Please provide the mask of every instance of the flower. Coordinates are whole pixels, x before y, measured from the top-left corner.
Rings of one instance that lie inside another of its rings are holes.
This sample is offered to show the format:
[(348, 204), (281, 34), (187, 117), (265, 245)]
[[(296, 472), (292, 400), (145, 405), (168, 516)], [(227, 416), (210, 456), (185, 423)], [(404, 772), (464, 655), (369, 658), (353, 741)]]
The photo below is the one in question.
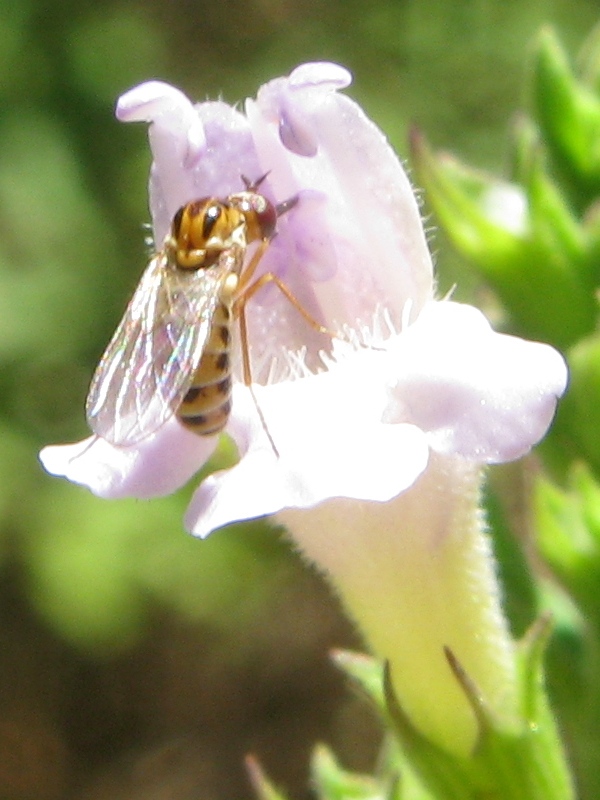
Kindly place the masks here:
[[(226, 196), (242, 188), (241, 175), (254, 179), (269, 173), (260, 189), (277, 203), (297, 195), (298, 203), (279, 220), (278, 231), (258, 269), (276, 274), (289, 288), (303, 308), (323, 326), (340, 332), (336, 340), (312, 328), (274, 284), (263, 287), (249, 302), (247, 313), (255, 397), (238, 376), (233, 391), (233, 410), (226, 430), (238, 447), (239, 463), (206, 479), (194, 495), (185, 522), (190, 531), (201, 536), (227, 523), (293, 508), (309, 508), (335, 496), (383, 503), (408, 490), (426, 469), (432, 453), (466, 459), (476, 465), (513, 460), (524, 454), (544, 435), (566, 384), (566, 367), (560, 355), (548, 346), (496, 333), (477, 309), (434, 297), (433, 272), (417, 204), (403, 168), (381, 132), (352, 100), (338, 91), (351, 83), (346, 69), (330, 63), (308, 63), (260, 88), (256, 100), (246, 100), (244, 113), (218, 101), (194, 105), (178, 90), (157, 80), (139, 85), (121, 97), (116, 108), (120, 121), (148, 121), (153, 160), (150, 181), (150, 199), (155, 241), (162, 243), (176, 209), (188, 201), (207, 196)], [(47, 471), (84, 485), (102, 497), (148, 497), (173, 492), (200, 469), (215, 448), (216, 438), (203, 439), (182, 428), (174, 417), (151, 437), (132, 447), (116, 447), (97, 437), (76, 444), (46, 447), (40, 457)]]
[[(117, 115), (123, 121), (147, 120), (153, 156), (149, 197), (156, 243), (163, 242), (177, 208), (205, 196), (225, 197), (243, 188), (242, 175), (253, 181), (266, 174), (260, 189), (275, 203), (298, 198), (283, 216), (257, 271), (274, 273), (289, 289), (302, 308), (324, 328), (339, 332), (333, 338), (313, 327), (272, 282), (250, 298), (246, 311), (253, 383), (251, 389), (234, 373), (233, 408), (225, 430), (237, 445), (239, 462), (206, 478), (194, 494), (186, 516), (186, 528), (200, 537), (233, 521), (274, 514), (285, 524), (304, 554), (323, 569), (377, 654), (389, 661), (395, 694), (419, 730), (440, 746), (464, 758), (477, 740), (477, 719), (442, 655), (448, 647), (496, 715), (509, 725), (518, 724), (519, 706), (514, 649), (500, 607), (499, 592), (478, 501), (483, 465), (518, 459), (545, 435), (567, 381), (566, 363), (552, 347), (494, 332), (480, 310), (435, 297), (432, 265), (415, 197), (404, 170), (382, 133), (341, 90), (351, 82), (347, 70), (333, 64), (314, 62), (263, 86), (242, 112), (218, 101), (193, 105), (179, 90), (154, 80), (134, 88), (118, 100)], [(174, 415), (155, 433), (134, 446), (114, 446), (96, 436), (79, 443), (45, 448), (40, 457), (47, 471), (84, 485), (102, 497), (150, 497), (172, 492), (192, 477), (212, 454), (218, 437), (201, 438), (181, 426)]]

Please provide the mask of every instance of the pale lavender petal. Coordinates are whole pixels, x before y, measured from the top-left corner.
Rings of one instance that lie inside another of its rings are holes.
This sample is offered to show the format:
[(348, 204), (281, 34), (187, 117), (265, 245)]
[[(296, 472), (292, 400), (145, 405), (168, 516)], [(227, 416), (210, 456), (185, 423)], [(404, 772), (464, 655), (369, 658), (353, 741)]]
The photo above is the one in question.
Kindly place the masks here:
[(154, 158), (150, 183), (150, 203), (153, 216), (155, 242), (161, 243), (167, 232), (174, 213), (183, 203), (196, 198), (193, 169), (207, 149), (204, 127), (193, 105), (183, 92), (162, 81), (150, 81), (133, 88), (119, 98), (116, 110), (117, 119), (125, 122), (140, 121), (150, 122), (149, 136)]
[[(213, 530), (231, 522), (259, 517), (286, 508), (305, 508), (313, 506), (331, 497), (351, 497), (364, 500), (385, 501), (395, 496), (412, 484), (426, 467), (429, 450), (425, 435), (412, 424), (382, 425), (372, 413), (363, 420), (360, 416), (348, 422), (353, 413), (379, 402), (369, 390), (358, 403), (349, 402), (335, 413), (333, 407), (343, 390), (328, 373), (292, 383), (280, 384), (262, 389), (258, 396), (262, 411), (278, 453), (275, 453), (259, 420), (249, 392), (243, 387), (237, 387), (234, 406), (236, 415), (229, 429), (237, 441), (241, 456), (240, 462), (229, 470), (214, 474), (205, 480), (194, 495), (186, 516), (186, 527), (196, 535), (205, 536)], [(336, 397), (331, 405), (326, 401), (328, 388)], [(314, 416), (314, 409), (322, 406), (320, 416)]]
[(179, 90), (163, 82), (151, 81), (134, 88), (120, 98), (117, 105), (117, 117), (122, 121), (150, 121), (149, 136), (153, 159), (150, 181), (150, 205), (153, 221), (155, 242), (161, 243), (168, 231), (173, 214), (186, 202), (209, 196), (223, 197), (243, 189), (242, 174), (254, 179), (263, 174), (255, 154), (248, 122), (243, 114), (223, 102), (207, 102), (195, 105)]
[[(232, 469), (212, 476), (195, 492), (186, 523), (199, 536), (230, 522), (293, 508), (312, 507), (333, 496), (385, 502), (409, 488), (426, 467), (430, 449), (486, 463), (518, 458), (544, 435), (566, 383), (566, 368), (560, 356), (550, 347), (494, 333), (480, 311), (451, 302), (433, 302), (432, 266), (415, 197), (406, 174), (382, 133), (341, 90), (351, 82), (348, 71), (332, 63), (313, 63), (300, 66), (288, 77), (269, 82), (245, 107), (245, 114), (219, 101), (193, 105), (178, 89), (154, 80), (127, 92), (118, 102), (117, 115), (123, 121), (147, 120), (154, 161), (150, 181), (150, 202), (157, 244), (161, 245), (176, 210), (186, 202), (208, 196), (225, 197), (268, 172), (259, 190), (276, 203), (292, 198), (298, 199), (279, 220), (277, 234), (256, 271), (273, 273), (297, 299), (292, 303), (272, 281), (251, 297), (246, 310), (253, 382), (263, 421), (247, 387), (235, 384), (233, 410), (227, 429), (237, 446), (241, 461)], [(86, 486), (103, 497), (147, 497), (173, 492), (205, 464), (218, 439), (197, 437), (171, 419), (158, 433), (134, 447), (116, 448), (95, 437), (74, 445), (45, 448), (40, 458), (48, 471)], [(300, 310), (351, 339), (369, 329), (377, 346), (356, 349), (316, 330)]]
[[(195, 111), (202, 122), (206, 134), (209, 156), (198, 162), (193, 171), (195, 197), (211, 196), (224, 197), (244, 189), (242, 175), (253, 181), (263, 176), (267, 170), (263, 169), (256, 155), (249, 124), (244, 114), (222, 101), (198, 103), (195, 107)], [(269, 194), (269, 183), (263, 183), (260, 188)]]
[(352, 83), (352, 74), (344, 67), (332, 62), (308, 62), (295, 68), (290, 74), (288, 81), (290, 89), (305, 89), (311, 87), (316, 87), (320, 89), (327, 88), (334, 90), (346, 88)]
[[(344, 88), (350, 85), (352, 81), (352, 75), (346, 69), (336, 64), (325, 62), (317, 62), (302, 65), (294, 70), (289, 77), (287, 83), (290, 91), (316, 88), (320, 93)], [(319, 147), (318, 137), (311, 130), (310, 122), (304, 119), (300, 108), (296, 109), (293, 103), (286, 104), (284, 99), (279, 110), (279, 134), (282, 142), (288, 150), (299, 155), (308, 156), (315, 156)]]
[(146, 121), (161, 124), (166, 128), (183, 129), (191, 146), (187, 166), (192, 165), (206, 148), (204, 132), (193, 106), (185, 94), (175, 87), (162, 81), (148, 81), (137, 86), (122, 95), (117, 102), (115, 113), (118, 120), (124, 122)]
[[(329, 326), (365, 324), (372, 319), (378, 304), (387, 303), (395, 327), (400, 328), (405, 306), (410, 300), (413, 318), (432, 295), (432, 268), (416, 200), (405, 172), (381, 131), (367, 118), (357, 104), (334, 90), (346, 84), (348, 73), (332, 64), (306, 64), (295, 70), (289, 78), (275, 80), (262, 87), (255, 102), (247, 101), (246, 110), (261, 163), (272, 163), (271, 184), (276, 194), (284, 196), (307, 186), (327, 199), (326, 205), (311, 216), (309, 223), (298, 215), (292, 218), (288, 235), (297, 242), (293, 252), (298, 253), (298, 267), (293, 268), (299, 282), (310, 274), (315, 282), (312, 287), (323, 321)], [(332, 274), (330, 263), (319, 263), (320, 250), (311, 246), (313, 239), (330, 242), (335, 252), (335, 270)]]
[(545, 434), (554, 415), (558, 398), (564, 393), (567, 380), (566, 365), (559, 353), (549, 346), (494, 332), (481, 312), (470, 306), (449, 302), (438, 302), (427, 305), (415, 323), (392, 346), (394, 362), (393, 399), (387, 415), (390, 420), (408, 420), (426, 431), (432, 448), (442, 453), (453, 453), (489, 463), (513, 460), (528, 452)]
[(208, 459), (216, 447), (217, 437), (201, 438), (185, 429), (173, 419), (166, 424), (157, 434), (132, 447), (115, 447), (98, 437), (93, 436), (78, 443), (45, 447), (40, 454), (40, 459), (45, 469), (51, 474), (64, 477), (73, 482), (85, 486), (98, 496), (113, 499), (127, 497), (148, 498), (172, 493), (188, 481)]
[[(161, 244), (173, 214), (185, 202), (210, 195), (226, 196), (242, 188), (242, 174), (253, 180), (269, 172), (260, 189), (275, 203), (297, 196), (298, 204), (279, 220), (278, 234), (262, 261), (259, 270), (279, 276), (303, 308), (320, 323), (333, 330), (367, 325), (385, 303), (393, 325), (399, 329), (407, 315), (413, 319), (432, 294), (432, 267), (416, 201), (404, 169), (380, 130), (366, 117), (357, 104), (336, 91), (350, 84), (350, 72), (335, 64), (323, 62), (300, 65), (289, 77), (272, 81), (260, 90), (256, 101), (247, 100), (244, 115), (223, 103), (202, 103), (194, 107), (180, 91), (155, 81), (128, 92), (118, 104), (120, 118), (150, 120), (150, 139), (154, 158), (150, 184), (150, 200), (156, 241)], [(248, 331), (255, 361), (261, 366), (253, 376), (256, 382), (266, 383), (270, 360), (283, 351), (305, 348), (307, 365), (316, 368), (320, 350), (329, 350), (332, 342), (302, 321), (295, 306), (271, 284), (253, 296), (248, 313)]]

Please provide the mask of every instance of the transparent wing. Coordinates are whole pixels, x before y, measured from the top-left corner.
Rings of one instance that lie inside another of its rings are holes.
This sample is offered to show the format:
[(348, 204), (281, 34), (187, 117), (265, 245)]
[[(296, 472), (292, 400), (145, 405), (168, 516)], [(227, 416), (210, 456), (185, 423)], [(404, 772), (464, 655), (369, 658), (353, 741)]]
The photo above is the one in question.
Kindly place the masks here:
[(115, 445), (130, 445), (139, 442), (160, 428), (176, 411), (190, 386), (208, 336), (223, 281), (232, 269), (231, 256), (224, 253), (219, 263), (207, 270), (189, 271), (171, 269), (162, 251), (151, 260), (94, 374), (86, 402), (87, 420), (93, 432)]

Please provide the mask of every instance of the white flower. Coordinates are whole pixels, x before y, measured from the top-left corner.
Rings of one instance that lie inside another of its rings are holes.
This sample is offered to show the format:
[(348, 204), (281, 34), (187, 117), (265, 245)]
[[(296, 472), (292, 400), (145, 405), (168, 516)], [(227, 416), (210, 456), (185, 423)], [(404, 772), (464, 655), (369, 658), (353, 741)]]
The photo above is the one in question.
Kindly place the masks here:
[[(386, 502), (408, 489), (426, 469), (431, 452), (465, 458), (478, 465), (521, 457), (544, 435), (566, 384), (566, 367), (560, 355), (550, 347), (495, 333), (480, 312), (469, 306), (434, 299), (432, 268), (417, 205), (405, 172), (381, 132), (352, 100), (337, 91), (351, 83), (348, 71), (334, 64), (318, 63), (299, 66), (290, 76), (269, 82), (239, 111), (221, 102), (192, 103), (177, 89), (156, 81), (133, 88), (118, 101), (117, 115), (122, 121), (148, 120), (154, 159), (150, 179), (150, 203), (156, 242), (162, 243), (176, 209), (188, 201), (212, 195), (224, 197), (243, 188), (241, 175), (254, 179), (269, 172), (260, 189), (276, 203), (298, 195), (298, 203), (279, 220), (278, 231), (258, 269), (275, 273), (319, 323), (341, 333), (338, 341), (314, 330), (274, 285), (267, 285), (249, 301), (247, 311), (254, 389), (269, 434), (239, 373), (233, 392), (233, 409), (226, 431), (238, 445), (239, 463), (204, 480), (193, 498), (185, 520), (189, 530), (202, 536), (227, 523), (293, 508), (309, 508), (335, 496)], [(116, 447), (96, 437), (77, 444), (44, 448), (40, 458), (48, 471), (84, 485), (102, 497), (147, 497), (172, 492), (194, 475), (213, 451), (216, 438), (203, 439), (182, 428), (173, 416), (157, 433), (133, 447)]]

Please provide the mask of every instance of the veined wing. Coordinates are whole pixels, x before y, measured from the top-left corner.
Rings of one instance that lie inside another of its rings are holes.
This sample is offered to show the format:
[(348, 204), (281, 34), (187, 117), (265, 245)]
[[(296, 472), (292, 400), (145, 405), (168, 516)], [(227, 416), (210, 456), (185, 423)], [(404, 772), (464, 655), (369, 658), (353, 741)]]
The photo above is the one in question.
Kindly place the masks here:
[(219, 300), (222, 283), (233, 268), (231, 254), (224, 253), (218, 263), (208, 269), (195, 271), (171, 269), (164, 252), (158, 252), (150, 262), (94, 374), (86, 402), (87, 419), (92, 431), (114, 445), (132, 445), (155, 433), (175, 412), (189, 389), (210, 331), (212, 319)]

